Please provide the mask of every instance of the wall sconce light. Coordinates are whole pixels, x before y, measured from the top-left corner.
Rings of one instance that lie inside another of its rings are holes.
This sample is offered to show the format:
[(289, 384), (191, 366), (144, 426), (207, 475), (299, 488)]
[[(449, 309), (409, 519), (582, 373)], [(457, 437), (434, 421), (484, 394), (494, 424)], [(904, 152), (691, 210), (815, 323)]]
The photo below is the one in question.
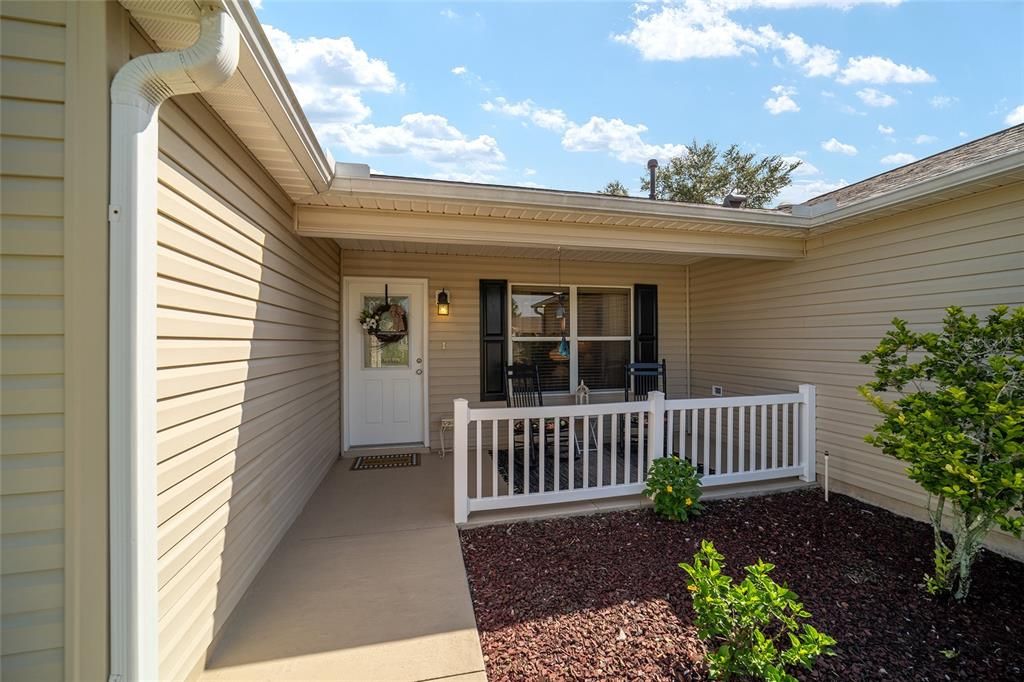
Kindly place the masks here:
[(450, 312), (449, 296), (446, 290), (444, 289), (438, 292), (436, 297), (437, 313), (438, 316), (449, 316)]

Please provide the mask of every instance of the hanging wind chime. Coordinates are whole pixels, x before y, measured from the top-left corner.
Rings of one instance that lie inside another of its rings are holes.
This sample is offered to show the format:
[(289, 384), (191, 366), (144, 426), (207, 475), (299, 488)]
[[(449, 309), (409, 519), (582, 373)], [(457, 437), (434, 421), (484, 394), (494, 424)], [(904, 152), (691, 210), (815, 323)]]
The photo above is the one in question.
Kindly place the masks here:
[(568, 358), (570, 354), (569, 344), (566, 338), (566, 321), (565, 308), (563, 304), (564, 296), (562, 285), (562, 273), (561, 246), (557, 248), (558, 259), (558, 290), (556, 294), (558, 297), (558, 305), (556, 317), (560, 319), (561, 337), (558, 348), (558, 354), (563, 358)]

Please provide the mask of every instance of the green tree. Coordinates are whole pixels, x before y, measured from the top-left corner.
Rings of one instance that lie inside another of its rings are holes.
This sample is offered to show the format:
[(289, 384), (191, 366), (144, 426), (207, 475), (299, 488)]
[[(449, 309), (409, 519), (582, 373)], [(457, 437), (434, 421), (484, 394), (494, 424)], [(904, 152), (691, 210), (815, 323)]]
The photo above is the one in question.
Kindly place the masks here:
[(603, 189), (600, 190), (596, 193), (617, 196), (628, 197), (629, 193), (626, 187), (618, 180), (614, 180), (607, 183)]
[[(984, 535), (996, 525), (1020, 538), (1024, 521), (1019, 515), (1024, 509), (1024, 307), (1012, 310), (1000, 305), (983, 322), (975, 315), (968, 316), (958, 307), (948, 308), (941, 333), (911, 331), (904, 320), (893, 319), (893, 327), (874, 350), (862, 356), (861, 361), (874, 367), (875, 380), (859, 388), (862, 394), (884, 417), (866, 440), (886, 453), (908, 464), (908, 476), (929, 492), (929, 510), (934, 532), (934, 572), (924, 583), (931, 593), (952, 592), (960, 601), (968, 595), (971, 569)], [(952, 547), (942, 537), (942, 521), (947, 510), (952, 517)], [(898, 397), (890, 402), (877, 392), (894, 392)]]
[[(695, 140), (687, 148), (686, 154), (672, 158), (655, 173), (655, 195), (657, 199), (691, 203), (720, 204), (729, 193), (733, 192), (746, 197), (746, 206), (753, 208), (765, 208), (791, 181), (791, 173), (800, 166), (800, 161), (787, 161), (776, 155), (755, 160), (755, 154), (741, 152), (737, 144), (732, 145), (721, 154), (716, 144), (709, 142), (702, 145)], [(642, 178), (642, 189), (647, 193), (650, 189), (650, 178)]]

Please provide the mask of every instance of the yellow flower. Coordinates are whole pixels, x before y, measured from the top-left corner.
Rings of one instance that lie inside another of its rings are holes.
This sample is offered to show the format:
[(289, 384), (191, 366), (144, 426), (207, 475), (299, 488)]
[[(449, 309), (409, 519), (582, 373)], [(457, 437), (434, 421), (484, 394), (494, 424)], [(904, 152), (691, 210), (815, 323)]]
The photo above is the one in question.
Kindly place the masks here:
[(686, 498), (685, 501), (685, 505), (687, 506), (691, 506), (692, 504), (692, 499), (690, 498)]
[(695, 592), (697, 591), (697, 587), (695, 585), (691, 584), (687, 586), (687, 589), (691, 592)]
[(668, 493), (672, 493), (673, 491), (673, 489), (671, 485), (670, 485), (666, 487), (665, 491)]

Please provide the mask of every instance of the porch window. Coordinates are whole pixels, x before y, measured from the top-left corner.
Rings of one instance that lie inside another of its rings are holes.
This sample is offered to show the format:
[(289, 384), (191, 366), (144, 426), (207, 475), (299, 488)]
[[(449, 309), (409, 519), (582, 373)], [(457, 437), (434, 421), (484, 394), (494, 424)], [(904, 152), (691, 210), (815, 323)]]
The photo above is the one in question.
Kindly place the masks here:
[[(621, 390), (624, 386), (624, 365), (631, 361), (631, 296), (629, 287), (607, 287), (535, 285), (512, 285), (511, 290), (511, 357), (513, 362), (522, 362), (537, 366), (540, 374), (542, 391), (567, 393), (573, 391), (581, 379), (592, 390)], [(569, 343), (569, 358), (559, 354), (559, 343), (563, 334)]]

